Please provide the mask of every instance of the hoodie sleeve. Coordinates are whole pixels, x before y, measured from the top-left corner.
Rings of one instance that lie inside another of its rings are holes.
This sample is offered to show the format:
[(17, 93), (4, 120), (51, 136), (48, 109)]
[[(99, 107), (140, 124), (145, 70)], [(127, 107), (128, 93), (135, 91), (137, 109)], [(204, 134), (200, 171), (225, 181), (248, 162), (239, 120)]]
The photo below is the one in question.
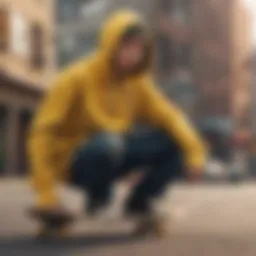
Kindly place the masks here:
[(28, 141), (28, 154), (30, 162), (31, 174), (32, 182), (38, 197), (37, 202), (39, 207), (45, 208), (50, 207), (58, 203), (58, 199), (54, 190), (55, 186), (55, 180), (54, 175), (56, 174), (56, 170), (54, 170), (54, 157), (53, 148), (58, 139), (56, 136), (62, 124), (65, 119), (70, 108), (75, 99), (76, 91), (76, 82), (71, 75), (64, 73), (53, 86), (53, 88), (45, 98), (40, 108), (32, 125)]
[(201, 169), (204, 165), (206, 161), (206, 149), (203, 142), (197, 133), (190, 124), (184, 115), (175, 105), (168, 101), (164, 97), (155, 87), (154, 83), (151, 78), (147, 78), (142, 81), (140, 86), (141, 92), (141, 96), (140, 101), (142, 117), (154, 125), (163, 128), (169, 135), (175, 139), (181, 147), (184, 153), (186, 163), (189, 168)]

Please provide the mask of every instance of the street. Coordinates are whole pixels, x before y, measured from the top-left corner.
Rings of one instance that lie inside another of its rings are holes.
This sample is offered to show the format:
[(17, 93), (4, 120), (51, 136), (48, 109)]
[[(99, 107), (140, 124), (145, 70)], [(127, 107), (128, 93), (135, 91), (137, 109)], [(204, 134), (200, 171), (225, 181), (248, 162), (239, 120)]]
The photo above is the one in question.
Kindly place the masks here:
[[(117, 219), (87, 221), (80, 219), (75, 223), (69, 236), (61, 241), (36, 241), (33, 237), (37, 230), (36, 224), (31, 221), (26, 214), (26, 210), (33, 202), (32, 194), (27, 183), (17, 180), (0, 180), (0, 256), (6, 256), (10, 255), (29, 256), (53, 255), (74, 256), (87, 255), (98, 256), (109, 255), (113, 256), (120, 255), (142, 255), (152, 256), (158, 254), (162, 256), (167, 255), (181, 256), (185, 255), (196, 256), (200, 255), (209, 256), (256, 256), (256, 245), (255, 241), (256, 229), (256, 186), (252, 184), (228, 185), (223, 184), (217, 185), (199, 185), (195, 186), (177, 185), (168, 192), (164, 204), (168, 206), (165, 210), (170, 212), (171, 216), (170, 227), (171, 233), (169, 238), (162, 240), (150, 238), (142, 240), (136, 240), (129, 235), (130, 224)], [(74, 211), (81, 212), (81, 196), (75, 191), (62, 190), (62, 195), (67, 205)], [(122, 198), (125, 193), (124, 189), (120, 188), (112, 210), (117, 212)]]

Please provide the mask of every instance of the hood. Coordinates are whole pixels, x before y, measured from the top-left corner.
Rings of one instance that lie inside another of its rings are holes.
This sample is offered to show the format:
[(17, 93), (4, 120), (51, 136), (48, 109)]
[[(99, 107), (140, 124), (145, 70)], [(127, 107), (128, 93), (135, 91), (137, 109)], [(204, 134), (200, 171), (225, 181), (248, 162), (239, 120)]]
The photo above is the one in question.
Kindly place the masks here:
[[(131, 26), (135, 26), (142, 27), (146, 32), (146, 27), (144, 22), (140, 15), (133, 11), (118, 11), (110, 16), (104, 24), (101, 31), (99, 43), (99, 47), (98, 51), (100, 58), (106, 60), (109, 66), (114, 55), (115, 51), (126, 32)], [(152, 43), (151, 45), (152, 40), (148, 37), (148, 48), (145, 55), (145, 60), (143, 60), (143, 67), (140, 68), (140, 72), (146, 69), (151, 65), (152, 55)], [(146, 38), (149, 33), (145, 33)]]

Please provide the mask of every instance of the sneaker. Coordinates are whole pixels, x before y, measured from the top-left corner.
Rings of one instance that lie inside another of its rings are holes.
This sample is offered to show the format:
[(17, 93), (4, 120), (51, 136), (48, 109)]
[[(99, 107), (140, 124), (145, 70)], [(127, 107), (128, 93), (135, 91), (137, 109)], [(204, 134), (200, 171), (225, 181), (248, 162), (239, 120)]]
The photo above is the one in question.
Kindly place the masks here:
[(103, 200), (91, 198), (89, 198), (89, 200), (87, 204), (86, 205), (86, 212), (89, 217), (95, 217), (97, 216), (106, 209), (109, 205), (109, 201), (107, 200)]
[(124, 215), (129, 218), (136, 219), (141, 219), (145, 217), (146, 216), (150, 216), (152, 213), (151, 205), (145, 200), (137, 200), (129, 199), (125, 205), (124, 211)]
[(57, 229), (67, 226), (74, 221), (74, 215), (67, 211), (63, 208), (59, 208), (51, 210), (45, 209), (30, 208), (28, 214), (29, 212), (30, 217), (34, 218), (36, 220), (41, 222), (45, 225), (50, 228)]

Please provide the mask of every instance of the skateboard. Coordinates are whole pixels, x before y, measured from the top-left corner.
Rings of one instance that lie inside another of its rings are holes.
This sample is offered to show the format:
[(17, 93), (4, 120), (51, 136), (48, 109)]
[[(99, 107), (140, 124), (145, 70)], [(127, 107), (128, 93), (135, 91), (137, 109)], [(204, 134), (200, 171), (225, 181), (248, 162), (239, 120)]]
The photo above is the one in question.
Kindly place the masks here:
[[(79, 219), (77, 215), (76, 219), (73, 215), (67, 214), (59, 214), (57, 213), (51, 216), (46, 212), (33, 209), (29, 211), (29, 216), (35, 220), (40, 224), (39, 229), (35, 238), (41, 240), (58, 239), (65, 238), (69, 233), (69, 229), (71, 225), (74, 221)], [(158, 220), (150, 219), (142, 219), (138, 222), (134, 221), (131, 222), (135, 224), (135, 228), (132, 230), (130, 235), (135, 237), (139, 239), (148, 237), (163, 238), (168, 236), (169, 232), (164, 222)], [(117, 218), (115, 221), (119, 220), (120, 222), (125, 220), (121, 218)], [(106, 220), (95, 218), (101, 221), (105, 222)], [(108, 221), (108, 224), (111, 224), (111, 221)]]
[(70, 214), (65, 214), (57, 213), (53, 215), (49, 215), (48, 212), (42, 210), (34, 209), (29, 209), (28, 213), (29, 217), (33, 219), (39, 223), (39, 228), (36, 237), (38, 239), (52, 239), (61, 238), (65, 237), (68, 233), (69, 228), (72, 223), (73, 223), (75, 219), (73, 218), (75, 217)]

